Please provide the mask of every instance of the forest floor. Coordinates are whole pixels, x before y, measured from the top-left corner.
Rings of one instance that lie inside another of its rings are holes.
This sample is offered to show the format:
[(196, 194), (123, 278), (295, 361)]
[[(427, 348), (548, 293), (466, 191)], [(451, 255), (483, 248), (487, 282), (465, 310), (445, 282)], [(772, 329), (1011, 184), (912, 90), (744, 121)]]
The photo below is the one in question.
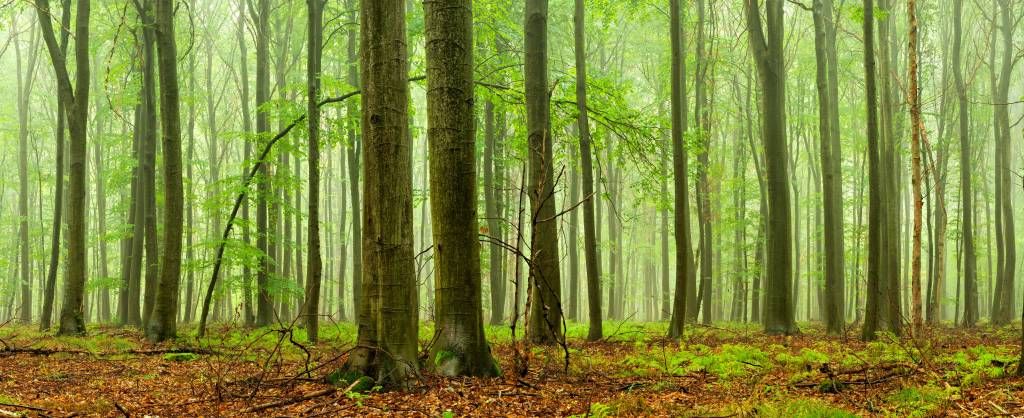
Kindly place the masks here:
[[(175, 344), (155, 345), (145, 343), (139, 331), (105, 327), (90, 328), (89, 337), (54, 337), (14, 324), (0, 325), (0, 416), (416, 416), (437, 417), (484, 416), (672, 416), (717, 417), (769, 416), (790, 417), (906, 416), (1024, 416), (1024, 379), (1014, 377), (1019, 354), (1020, 328), (981, 328), (969, 332), (951, 329), (935, 330), (916, 340), (884, 336), (871, 344), (859, 341), (853, 331), (846, 337), (826, 337), (815, 324), (802, 324), (803, 334), (792, 337), (767, 336), (751, 325), (690, 326), (682, 343), (664, 339), (665, 323), (606, 323), (606, 340), (584, 343), (585, 326), (569, 325), (569, 369), (565, 371), (562, 347), (531, 347), (523, 349), (529, 366), (525, 377), (513, 372), (513, 345), (508, 327), (488, 327), (494, 353), (505, 374), (493, 379), (441, 378), (425, 372), (408, 392), (345, 392), (346, 386), (331, 386), (324, 379), (345, 360), (354, 340), (354, 328), (348, 324), (327, 325), (317, 346), (304, 345), (302, 329), (244, 329), (224, 327), (212, 329), (210, 338), (181, 337)], [(427, 345), (433, 330), (426, 323), (419, 338)], [(190, 328), (180, 334), (194, 335)]]

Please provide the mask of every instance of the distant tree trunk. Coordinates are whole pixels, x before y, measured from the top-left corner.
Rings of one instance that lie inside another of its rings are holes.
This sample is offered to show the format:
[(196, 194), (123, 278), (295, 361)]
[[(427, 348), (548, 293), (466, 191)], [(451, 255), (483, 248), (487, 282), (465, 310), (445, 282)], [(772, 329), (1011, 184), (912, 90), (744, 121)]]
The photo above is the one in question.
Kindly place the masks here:
[(318, 341), (319, 304), (322, 267), (319, 224), (320, 184), (320, 146), (320, 111), (317, 104), (320, 96), (320, 81), (323, 27), (322, 13), (324, 4), (324, 0), (307, 0), (308, 20), (307, 51), (307, 110), (308, 132), (308, 195), (307, 246), (308, 251), (303, 315), (309, 341), (314, 343)]
[[(497, 139), (495, 129), (495, 107), (493, 102), (489, 100), (484, 105), (485, 135), (485, 145), (483, 159), (485, 207), (485, 215), (487, 219), (488, 235), (499, 240), (503, 238), (501, 222), (497, 200), (502, 192), (495, 180), (495, 151)], [(491, 314), (489, 324), (494, 325), (500, 325), (504, 319), (505, 289), (505, 282), (502, 269), (504, 250), (499, 243), (490, 243), (489, 248), (489, 274)]]
[(923, 197), (922, 193), (921, 144), (924, 133), (924, 127), (921, 115), (921, 104), (918, 75), (918, 25), (916, 5), (916, 0), (908, 0), (907, 4), (909, 27), (908, 49), (909, 63), (908, 67), (909, 83), (908, 93), (911, 112), (912, 126), (911, 148), (913, 201), (913, 244), (911, 266), (912, 304), (912, 329), (913, 335), (918, 335), (923, 326), (923, 313), (921, 289), (921, 246)]
[(766, 252), (766, 295), (764, 325), (766, 332), (773, 334), (792, 334), (797, 332), (793, 314), (792, 293), (792, 271), (793, 267), (790, 213), (790, 193), (787, 183), (789, 178), (788, 153), (786, 142), (784, 44), (783, 0), (766, 0), (767, 28), (762, 28), (759, 6), (755, 0), (745, 0), (746, 18), (749, 39), (757, 67), (762, 88), (763, 128), (768, 210)]
[[(355, 118), (356, 107), (353, 101), (349, 101), (346, 110), (349, 120), (347, 129), (348, 133), (348, 141), (347, 154), (349, 189), (352, 212), (352, 240), (353, 244), (352, 255), (353, 282), (352, 286), (353, 304), (353, 320), (358, 325), (361, 319), (362, 289), (362, 224), (360, 190), (360, 166), (361, 142), (357, 134), (359, 126)], [(359, 87), (359, 81), (356, 33), (354, 26), (349, 26), (347, 47), (348, 59), (348, 83), (354, 87)], [(355, 9), (355, 0), (348, 0), (349, 9)]]
[(367, 233), (363, 238), (363, 255), (366, 267), (362, 280), (363, 289), (358, 330), (358, 346), (351, 354), (345, 368), (375, 378), (381, 386), (404, 387), (417, 370), (418, 296), (416, 292), (412, 221), (412, 205), (411, 138), (408, 134), (408, 59), (406, 43), (406, 12), (403, 0), (362, 0), (360, 4), (361, 40), (361, 70), (363, 83), (362, 122), (362, 140), (366, 141), (364, 171), (366, 198), (364, 202), (363, 221)]
[(531, 203), (531, 256), (530, 275), (531, 303), (529, 321), (529, 337), (534, 343), (549, 344), (564, 340), (562, 325), (562, 315), (556, 210), (554, 194), (554, 183), (557, 179), (554, 171), (548, 91), (548, 65), (547, 48), (548, 0), (526, 0), (524, 16), (525, 38), (525, 85), (527, 126), (529, 153), (529, 195)]
[[(242, 115), (241, 115), (243, 132), (247, 135), (252, 134), (249, 88), (247, 38), (246, 24), (247, 20), (247, 0), (239, 0), (239, 12), (237, 34), (239, 49), (240, 61), (239, 65)], [(244, 323), (248, 326), (255, 325), (255, 313), (252, 298), (252, 281), (251, 270), (247, 262), (243, 267), (243, 283), (242, 288), (244, 311)], [(252, 142), (251, 138), (246, 138), (244, 146), (244, 158), (247, 162), (252, 156)], [(243, 203), (241, 215), (243, 219), (250, 220), (250, 198), (247, 197)], [(243, 227), (242, 235), (246, 246), (251, 245), (250, 227), (247, 222)], [(208, 58), (208, 74), (212, 64), (212, 58)], [(220, 232), (220, 227), (215, 227), (214, 231)], [(217, 132), (214, 128), (210, 132)], [(215, 225), (220, 223), (215, 221)]]
[[(273, 320), (275, 315), (273, 302), (269, 291), (270, 279), (274, 261), (270, 241), (269, 201), (272, 193), (270, 181), (271, 166), (270, 161), (264, 161), (257, 179), (257, 247), (260, 252), (257, 276), (257, 303), (256, 326), (269, 326)], [(258, 0), (256, 5), (257, 9), (252, 11), (255, 24), (256, 42), (256, 130), (261, 145), (269, 139), (269, 116), (263, 106), (270, 100), (269, 53), (269, 28), (270, 0)]]
[[(32, 314), (32, 293), (30, 263), (29, 232), (29, 204), (28, 157), (29, 117), (30, 98), (35, 80), (36, 63), (38, 54), (38, 32), (34, 30), (34, 24), (29, 28), (30, 38), (27, 64), (23, 64), (21, 41), (15, 38), (14, 43), (16, 56), (17, 100), (19, 128), (18, 132), (19, 140), (18, 162), (19, 174), (19, 200), (18, 205), (19, 227), (20, 288), (21, 292), (21, 301), (19, 309), (19, 322), (26, 324), (31, 322)], [(17, 34), (17, 17), (12, 19), (12, 31)]]
[(480, 259), (477, 212), (473, 62), (473, 14), (471, 0), (441, 0), (424, 3), (426, 48), (427, 90), (430, 196), (435, 262), (435, 310), (436, 332), (429, 358), (437, 371), (446, 376), (494, 376), (499, 374), (486, 340), (483, 328)]
[(964, 288), (964, 314), (961, 325), (968, 328), (973, 327), (979, 319), (976, 257), (974, 242), (974, 218), (971, 164), (970, 116), (966, 85), (963, 74), (962, 55), (962, 45), (963, 39), (962, 18), (963, 0), (954, 0), (954, 10), (953, 23), (954, 27), (952, 59), (958, 99), (958, 117), (959, 121), (961, 212), (962, 265)]
[(679, 339), (682, 335), (687, 312), (688, 295), (692, 292), (687, 290), (689, 278), (694, 267), (690, 239), (688, 183), (688, 161), (683, 142), (686, 130), (687, 110), (685, 79), (685, 68), (684, 34), (681, 27), (682, 11), (678, 0), (670, 0), (670, 24), (672, 51), (672, 101), (672, 145), (674, 184), (674, 222), (676, 253), (676, 285), (671, 319), (669, 325), (668, 338)]
[(705, 51), (706, 25), (705, 0), (696, 1), (698, 15), (696, 49), (695, 94), (695, 125), (699, 130), (700, 150), (697, 157), (698, 162), (697, 199), (699, 227), (700, 281), (700, 292), (702, 323), (706, 325), (712, 323), (712, 300), (713, 249), (711, 212), (711, 187), (707, 172), (710, 168), (709, 149), (711, 144), (710, 127), (710, 119), (711, 105), (708, 100), (707, 83), (709, 66)]
[[(569, 293), (567, 311), (567, 319), (574, 322), (578, 321), (579, 289), (579, 266), (578, 233), (579, 215), (577, 210), (573, 210), (569, 213), (568, 238), (568, 254), (569, 252), (568, 281)], [(579, 201), (579, 177), (577, 159), (577, 149), (570, 144), (567, 149), (570, 162), (569, 175), (569, 196), (565, 206), (570, 207)]]
[(835, 33), (836, 29), (833, 19), (834, 10), (832, 0), (815, 0), (813, 12), (815, 27), (815, 49), (817, 65), (817, 84), (819, 107), (819, 121), (820, 151), (824, 213), (824, 267), (825, 285), (824, 316), (827, 332), (832, 335), (838, 335), (844, 331), (845, 295), (842, 192), (841, 163), (841, 152), (839, 144), (838, 104), (832, 95), (839, 95), (833, 89), (836, 84)]
[(594, 172), (592, 158), (592, 147), (588, 111), (586, 103), (587, 96), (586, 89), (586, 54), (585, 9), (584, 0), (575, 0), (574, 25), (574, 49), (576, 69), (576, 97), (579, 114), (577, 121), (582, 179), (583, 213), (584, 254), (587, 279), (588, 303), (588, 341), (596, 341), (601, 339), (603, 334), (601, 313), (600, 262), (596, 235), (595, 208), (598, 197), (594, 194)]
[(176, 329), (182, 256), (183, 216), (183, 188), (179, 90), (177, 66), (177, 54), (174, 24), (174, 0), (156, 0), (155, 30), (159, 64), (164, 174), (164, 251), (162, 255), (160, 275), (151, 321), (147, 324), (147, 339), (154, 342), (166, 341), (176, 337)]
[[(78, 335), (86, 333), (84, 311), (85, 279), (87, 270), (86, 195), (87, 126), (89, 106), (89, 34), (90, 0), (77, 0), (75, 24), (75, 68), (76, 78), (73, 86), (70, 78), (64, 50), (58, 43), (53, 26), (49, 0), (37, 0), (35, 4), (43, 38), (56, 74), (58, 95), (64, 107), (70, 133), (68, 225), (68, 270), (58, 335)], [(70, 13), (70, 6), (64, 5), (65, 17)], [(70, 24), (61, 27), (70, 29)]]
[[(194, 218), (196, 194), (194, 192), (194, 171), (195, 151), (196, 95), (196, 83), (195, 76), (196, 58), (195, 54), (189, 54), (188, 71), (189, 96), (190, 98), (187, 130), (188, 134), (188, 148), (186, 160), (186, 177), (188, 181), (188, 187), (186, 193), (187, 206), (185, 214), (186, 241), (185, 245), (186, 251), (185, 258), (187, 265), (195, 261), (194, 245), (195, 226)], [(185, 299), (182, 308), (184, 309), (183, 322), (188, 323), (192, 322), (193, 306), (194, 308), (193, 297), (195, 289), (195, 270), (193, 266), (188, 266), (186, 286), (184, 294)], [(216, 164), (215, 160), (210, 162), (211, 166)]]

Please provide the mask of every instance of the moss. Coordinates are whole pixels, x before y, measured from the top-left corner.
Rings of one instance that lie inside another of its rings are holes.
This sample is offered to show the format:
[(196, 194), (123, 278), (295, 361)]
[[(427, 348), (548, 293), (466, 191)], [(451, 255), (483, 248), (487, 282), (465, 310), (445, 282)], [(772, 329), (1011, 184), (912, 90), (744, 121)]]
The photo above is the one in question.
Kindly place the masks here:
[(189, 352), (184, 352), (182, 353), (168, 353), (163, 356), (163, 359), (167, 361), (180, 362), (185, 362), (197, 360), (200, 357), (197, 354)]

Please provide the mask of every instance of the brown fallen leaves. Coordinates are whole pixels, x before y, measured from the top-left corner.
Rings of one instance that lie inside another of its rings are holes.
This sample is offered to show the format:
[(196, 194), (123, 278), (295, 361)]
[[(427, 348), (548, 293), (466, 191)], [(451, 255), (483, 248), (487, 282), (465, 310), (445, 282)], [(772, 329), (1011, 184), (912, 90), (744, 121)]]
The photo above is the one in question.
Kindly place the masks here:
[[(958, 385), (939, 360), (901, 365), (867, 358), (859, 369), (831, 363), (810, 367), (799, 376), (789, 369), (749, 363), (743, 376), (727, 378), (702, 370), (669, 372), (653, 370), (637, 374), (630, 357), (645, 354), (655, 358), (679, 347), (678, 343), (649, 335), (592, 343), (570, 340), (573, 356), (569, 374), (564, 373), (559, 348), (531, 348), (530, 373), (522, 378), (509, 375), (491, 379), (443, 378), (426, 374), (407, 392), (354, 394), (321, 382), (324, 376), (345, 359), (346, 347), (324, 344), (310, 349), (310, 363), (303, 355), (284, 355), (282, 346), (246, 344), (204, 348), (206, 353), (190, 361), (171, 361), (164, 353), (187, 351), (175, 347), (146, 345), (140, 336), (129, 333), (124, 338), (137, 340), (138, 347), (124, 350), (95, 350), (51, 345), (39, 351), (39, 338), (3, 338), (9, 351), (0, 350), (0, 416), (328, 416), (450, 416), (513, 417), (610, 415), (619, 416), (747, 416), (770, 415), (762, 405), (809, 397), (831, 408), (863, 416), (904, 415), (908, 410), (893, 404), (895, 392), (925, 385)], [(924, 412), (926, 416), (1024, 416), (1024, 380), (1008, 377), (986, 379), (959, 390), (957, 395)], [(768, 337), (753, 331), (723, 332), (709, 329), (694, 332), (686, 344), (703, 345), (715, 350), (726, 345), (772, 346), (795, 355), (808, 346), (820, 349), (826, 337), (814, 332), (795, 337)], [(976, 345), (1012, 347), (1012, 332), (996, 333), (946, 330), (935, 333), (926, 355), (932, 359)], [(857, 340), (833, 339), (835, 350), (855, 353), (867, 345)], [(501, 365), (512, 364), (510, 344), (500, 342), (492, 348)], [(845, 383), (834, 390), (822, 390), (821, 382), (826, 375)], [(826, 353), (837, 359), (845, 353)]]

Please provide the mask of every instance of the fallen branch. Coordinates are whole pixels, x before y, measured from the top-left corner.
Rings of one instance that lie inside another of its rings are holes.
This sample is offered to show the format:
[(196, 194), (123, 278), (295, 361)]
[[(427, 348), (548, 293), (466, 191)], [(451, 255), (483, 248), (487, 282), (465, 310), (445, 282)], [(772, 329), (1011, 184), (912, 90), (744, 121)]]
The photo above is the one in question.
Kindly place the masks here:
[(14, 408), (25, 409), (34, 411), (45, 412), (49, 410), (43, 408), (26, 405), (17, 404), (0, 402), (0, 406), (10, 407)]
[(254, 406), (241, 411), (244, 413), (252, 413), (293, 404), (320, 397), (329, 395), (337, 392), (337, 388), (328, 388), (297, 397), (270, 402)]
[(94, 352), (86, 350), (74, 349), (42, 348), (20, 347), (7, 347), (0, 348), (0, 355), (15, 355), (19, 354), (47, 356), (59, 354), (85, 354), (99, 356), (134, 355), (155, 355), (172, 354), (191, 353), (199, 355), (216, 355), (221, 353), (208, 349), (192, 347), (185, 347), (162, 349), (138, 349), (122, 351), (106, 352)]

